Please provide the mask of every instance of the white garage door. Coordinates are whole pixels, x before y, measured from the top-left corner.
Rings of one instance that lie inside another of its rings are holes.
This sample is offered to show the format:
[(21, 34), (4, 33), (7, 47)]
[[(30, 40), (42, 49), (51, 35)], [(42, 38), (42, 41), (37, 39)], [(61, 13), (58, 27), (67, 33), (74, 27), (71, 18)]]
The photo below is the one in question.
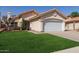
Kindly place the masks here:
[(62, 31), (62, 21), (60, 22), (56, 21), (56, 22), (51, 21), (53, 22), (45, 22), (44, 27), (44, 31), (47, 32), (58, 31)]

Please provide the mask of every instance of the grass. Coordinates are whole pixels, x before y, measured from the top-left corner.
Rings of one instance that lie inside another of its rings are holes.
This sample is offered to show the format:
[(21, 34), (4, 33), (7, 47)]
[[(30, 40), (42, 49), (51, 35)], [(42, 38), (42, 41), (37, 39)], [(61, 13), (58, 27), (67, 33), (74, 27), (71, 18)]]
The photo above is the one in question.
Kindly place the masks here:
[(79, 42), (77, 42), (64, 38), (52, 35), (48, 34), (34, 34), (30, 32), (26, 32), (25, 31), (21, 32), (4, 32), (0, 33), (0, 52), (4, 52), (15, 53), (26, 53), (24, 52), (29, 53), (35, 53), (33, 52), (38, 53), (43, 53), (52, 52), (60, 50), (69, 48), (77, 46), (79, 46)]

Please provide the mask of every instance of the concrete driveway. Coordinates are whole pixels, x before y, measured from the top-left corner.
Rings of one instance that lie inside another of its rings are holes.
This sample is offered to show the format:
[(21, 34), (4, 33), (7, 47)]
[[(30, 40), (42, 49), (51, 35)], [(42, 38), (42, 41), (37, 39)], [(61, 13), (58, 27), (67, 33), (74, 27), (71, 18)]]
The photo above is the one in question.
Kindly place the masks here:
[(67, 38), (71, 40), (79, 42), (79, 32), (75, 31), (66, 31), (62, 32), (48, 32), (49, 34), (56, 35), (62, 37)]

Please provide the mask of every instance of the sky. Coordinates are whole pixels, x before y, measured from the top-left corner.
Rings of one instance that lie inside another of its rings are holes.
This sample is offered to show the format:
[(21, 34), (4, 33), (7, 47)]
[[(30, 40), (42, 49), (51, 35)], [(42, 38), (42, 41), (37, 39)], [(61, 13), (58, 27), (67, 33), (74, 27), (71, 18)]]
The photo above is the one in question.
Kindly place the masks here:
[(40, 13), (43, 12), (47, 11), (48, 10), (56, 9), (63, 13), (63, 14), (67, 16), (68, 15), (72, 12), (77, 12), (75, 11), (79, 12), (79, 6), (0, 6), (0, 9), (1, 15), (7, 15), (7, 12), (12, 12), (13, 15), (17, 15), (23, 12), (25, 12), (33, 9)]

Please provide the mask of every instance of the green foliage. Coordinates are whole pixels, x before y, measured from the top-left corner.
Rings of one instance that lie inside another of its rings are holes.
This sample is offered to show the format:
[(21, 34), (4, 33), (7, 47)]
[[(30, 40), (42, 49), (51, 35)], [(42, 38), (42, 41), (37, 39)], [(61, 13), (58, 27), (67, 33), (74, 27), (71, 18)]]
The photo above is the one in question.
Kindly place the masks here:
[(24, 19), (22, 25), (22, 30), (26, 30), (26, 21)]
[(79, 16), (79, 13), (77, 12), (73, 12), (69, 15), (72, 17), (76, 17)]

